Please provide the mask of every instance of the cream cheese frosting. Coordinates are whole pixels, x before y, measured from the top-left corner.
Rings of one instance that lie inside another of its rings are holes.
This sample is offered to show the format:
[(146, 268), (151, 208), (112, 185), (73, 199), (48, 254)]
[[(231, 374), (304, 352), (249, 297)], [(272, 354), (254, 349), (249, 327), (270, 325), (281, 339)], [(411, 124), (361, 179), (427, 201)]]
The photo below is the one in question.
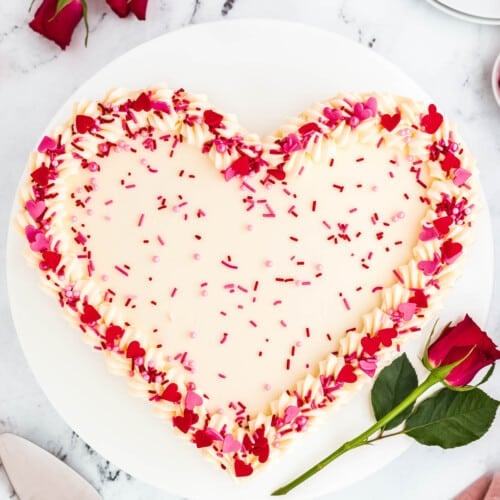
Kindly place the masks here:
[(218, 112), (202, 97), (161, 87), (140, 91), (112, 90), (102, 101), (78, 104), (70, 121), (44, 138), (29, 162), (30, 179), (21, 194), (24, 208), (19, 218), (30, 247), (30, 257), (43, 273), (43, 284), (58, 297), (60, 305), (94, 348), (103, 352), (113, 372), (129, 377), (133, 392), (152, 401), (156, 411), (230, 473), (240, 477), (250, 475), (270, 454), (307, 429), (316, 414), (344, 399), (393, 357), (410, 333), (418, 333), (452, 286), (471, 230), (475, 208), (475, 165), (457, 133), (432, 104), (428, 106), (403, 97), (375, 94), (339, 96), (312, 107), (264, 141), (243, 131), (233, 117)]

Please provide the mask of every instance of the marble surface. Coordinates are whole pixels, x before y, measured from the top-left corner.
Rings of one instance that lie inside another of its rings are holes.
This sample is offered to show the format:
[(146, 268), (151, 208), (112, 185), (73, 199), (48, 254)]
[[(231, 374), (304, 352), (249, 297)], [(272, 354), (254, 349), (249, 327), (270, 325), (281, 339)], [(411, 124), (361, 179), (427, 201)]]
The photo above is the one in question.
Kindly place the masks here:
[[(490, 86), (490, 69), (500, 48), (500, 27), (477, 26), (453, 19), (435, 10), (423, 0), (379, 0), (375, 2), (350, 0), (150, 0), (148, 21), (142, 24), (131, 18), (122, 22), (108, 10), (102, 0), (89, 0), (91, 32), (88, 49), (83, 48), (83, 25), (77, 29), (72, 46), (65, 52), (32, 32), (27, 26), (29, 1), (0, 2), (0, 148), (2, 161), (0, 191), (0, 224), (2, 228), (0, 243), (0, 310), (3, 320), (0, 326), (0, 432), (9, 431), (25, 436), (55, 454), (89, 480), (106, 500), (171, 499), (175, 497), (144, 484), (118, 469), (96, 453), (69, 428), (46, 399), (27, 366), (17, 340), (10, 317), (5, 280), (5, 241), (11, 203), (25, 159), (51, 116), (79, 85), (109, 61), (140, 43), (189, 23), (200, 23), (224, 18), (267, 17), (299, 21), (337, 32), (370, 47), (398, 65), (420, 84), (460, 126), (461, 131), (478, 160), (483, 184), (492, 215), (494, 232), (500, 236), (500, 111), (493, 99)], [(487, 437), (463, 449), (445, 451), (413, 445), (401, 458), (374, 475), (338, 493), (325, 497), (334, 500), (359, 498), (384, 499), (450, 499), (476, 477), (487, 471), (500, 468), (500, 418)], [(490, 331), (500, 331), (500, 311), (493, 306), (488, 325)], [(500, 398), (500, 378), (498, 374), (489, 381), (487, 391)], [(500, 274), (496, 280), (493, 305), (500, 300)], [(10, 497), (6, 488), (0, 488), (0, 500)], [(496, 258), (500, 259), (500, 242), (496, 241)]]

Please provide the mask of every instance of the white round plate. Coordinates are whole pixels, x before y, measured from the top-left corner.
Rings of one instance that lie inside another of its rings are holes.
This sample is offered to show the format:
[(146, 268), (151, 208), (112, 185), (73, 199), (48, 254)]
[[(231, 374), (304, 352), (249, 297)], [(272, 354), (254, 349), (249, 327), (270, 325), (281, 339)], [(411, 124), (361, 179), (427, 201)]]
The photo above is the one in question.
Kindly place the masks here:
[(500, 4), (499, 0), (426, 0), (433, 6), (446, 13), (462, 20), (481, 24), (496, 25), (500, 25)]
[[(203, 458), (196, 448), (180, 439), (166, 422), (156, 417), (148, 403), (131, 397), (127, 392), (125, 380), (109, 374), (101, 355), (84, 345), (78, 330), (67, 323), (53, 297), (46, 296), (39, 287), (39, 273), (28, 265), (23, 255), (25, 243), (12, 224), (8, 244), (8, 283), (13, 317), (27, 360), (48, 398), (66, 421), (81, 437), (106, 458), (136, 477), (179, 496), (208, 499), (261, 499), (323, 457), (344, 441), (371, 424), (368, 391), (361, 392), (348, 406), (329, 413), (293, 447), (249, 479), (238, 482)], [(70, 116), (72, 103), (80, 99), (101, 98), (109, 87), (139, 88), (164, 81), (173, 87), (183, 86), (195, 93), (205, 92), (214, 104), (227, 112), (235, 112), (245, 128), (264, 135), (276, 128), (285, 118), (298, 113), (314, 102), (330, 97), (340, 91), (387, 91), (429, 100), (421, 89), (398, 69), (375, 53), (338, 35), (300, 24), (263, 20), (239, 20), (192, 26), (163, 36), (138, 47), (108, 65), (80, 88), (55, 116), (48, 129)], [(464, 276), (449, 298), (443, 319), (454, 318), (468, 310), (480, 323), (485, 321), (490, 301), (493, 270), (492, 240), (488, 212), (485, 208), (478, 222), (477, 240), (470, 253)], [(289, 497), (307, 499), (344, 487), (372, 473), (402, 453), (409, 445), (409, 439), (386, 440), (376, 446), (359, 449), (340, 460), (293, 492)], [(16, 203), (13, 214), (20, 209)]]

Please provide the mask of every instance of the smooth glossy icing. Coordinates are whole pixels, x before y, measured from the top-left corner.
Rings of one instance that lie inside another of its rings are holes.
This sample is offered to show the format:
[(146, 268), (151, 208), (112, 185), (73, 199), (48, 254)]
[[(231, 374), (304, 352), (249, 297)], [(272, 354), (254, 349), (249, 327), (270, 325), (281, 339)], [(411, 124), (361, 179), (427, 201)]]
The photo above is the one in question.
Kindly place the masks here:
[(375, 94), (338, 97), (311, 108), (264, 142), (243, 132), (232, 118), (218, 113), (202, 98), (161, 87), (145, 92), (112, 91), (102, 102), (78, 105), (71, 121), (42, 140), (30, 163), (31, 179), (22, 195), (24, 211), (20, 219), (35, 261), (44, 273), (44, 285), (57, 294), (61, 304), (94, 347), (105, 352), (112, 371), (130, 377), (132, 390), (154, 401), (156, 409), (235, 476), (249, 475), (273, 451), (307, 428), (312, 417), (324, 407), (344, 398), (394, 355), (395, 347), (411, 332), (417, 332), (437, 308), (456, 275), (457, 262), (469, 237), (474, 205), (474, 164), (455, 132), (432, 105), (428, 107), (405, 98)]

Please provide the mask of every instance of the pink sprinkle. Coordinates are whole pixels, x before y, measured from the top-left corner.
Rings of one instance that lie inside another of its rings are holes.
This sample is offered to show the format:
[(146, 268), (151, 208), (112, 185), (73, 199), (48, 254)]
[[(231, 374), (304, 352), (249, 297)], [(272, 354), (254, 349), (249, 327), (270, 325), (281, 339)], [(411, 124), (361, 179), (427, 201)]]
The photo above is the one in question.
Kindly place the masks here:
[(144, 213), (141, 213), (141, 214), (138, 221), (138, 227), (141, 227), (144, 219)]
[(108, 275), (104, 274), (103, 274), (101, 278), (103, 282), (104, 281), (108, 281), (109, 277)]
[(223, 379), (226, 379), (226, 375), (225, 375), (222, 373), (218, 373), (218, 376)]
[(160, 235), (158, 235), (157, 238), (158, 242), (163, 246), (165, 244), (164, 241)]
[(238, 266), (235, 265), (224, 260), (219, 261), (225, 266), (231, 269), (238, 269)]
[(198, 260), (196, 261), (200, 260), (201, 256), (199, 253), (195, 253), (193, 256), (194, 260)]
[(264, 390), (268, 391), (271, 390), (271, 385), (267, 383), (264, 386)]
[(196, 333), (195, 331), (191, 331), (189, 334), (190, 338), (194, 339), (195, 337), (196, 339)]
[(350, 306), (348, 300), (345, 298), (343, 298), (343, 302), (347, 310), (350, 310)]
[(397, 215), (399, 219), (403, 219), (405, 216), (405, 212), (403, 211), (399, 211)]
[(296, 347), (300, 347), (302, 346), (302, 342), (300, 341), (298, 341), (295, 343)]
[(220, 341), (220, 344), (224, 344), (226, 341), (228, 337), (228, 333), (224, 332), (223, 335), (223, 336)]
[(253, 230), (253, 226), (252, 224), (248, 224), (246, 227), (246, 228), (248, 231), (252, 231)]
[(208, 295), (208, 291), (205, 289), (204, 288), (201, 292), (201, 294), (204, 298), (205, 297)]
[(132, 189), (136, 187), (136, 185), (134, 184), (130, 184), (123, 186), (127, 189)]
[(300, 286), (302, 285), (302, 281), (300, 280), (296, 280), (295, 283), (296, 286)]
[(152, 257), (152, 261), (156, 263), (158, 263), (160, 259), (158, 255), (157, 257), (156, 255)]
[(316, 264), (315, 269), (318, 271), (322, 271), (323, 267), (323, 265), (321, 264)]
[(87, 209), (87, 212), (86, 210), (87, 215), (92, 216), (93, 214), (93, 210), (91, 209)]
[(378, 187), (377, 185), (373, 185), (371, 189), (373, 192), (377, 192), (378, 191)]
[(266, 260), (265, 262), (265, 266), (268, 267), (268, 268), (273, 266), (273, 264), (272, 260)]
[(176, 295), (177, 291), (177, 289), (178, 288), (174, 287), (170, 295), (172, 298)]
[(109, 199), (111, 200), (108, 200), (103, 204), (108, 205), (109, 205), (113, 203), (113, 200)]
[(143, 157), (140, 161), (140, 164), (144, 166), (147, 165), (147, 160), (144, 158)]
[(125, 270), (120, 267), (116, 265), (115, 264), (114, 268), (121, 273), (126, 276), (128, 276), (128, 274)]
[(287, 327), (287, 325), (285, 321), (284, 320), (280, 320), (280, 324), (284, 327)]

